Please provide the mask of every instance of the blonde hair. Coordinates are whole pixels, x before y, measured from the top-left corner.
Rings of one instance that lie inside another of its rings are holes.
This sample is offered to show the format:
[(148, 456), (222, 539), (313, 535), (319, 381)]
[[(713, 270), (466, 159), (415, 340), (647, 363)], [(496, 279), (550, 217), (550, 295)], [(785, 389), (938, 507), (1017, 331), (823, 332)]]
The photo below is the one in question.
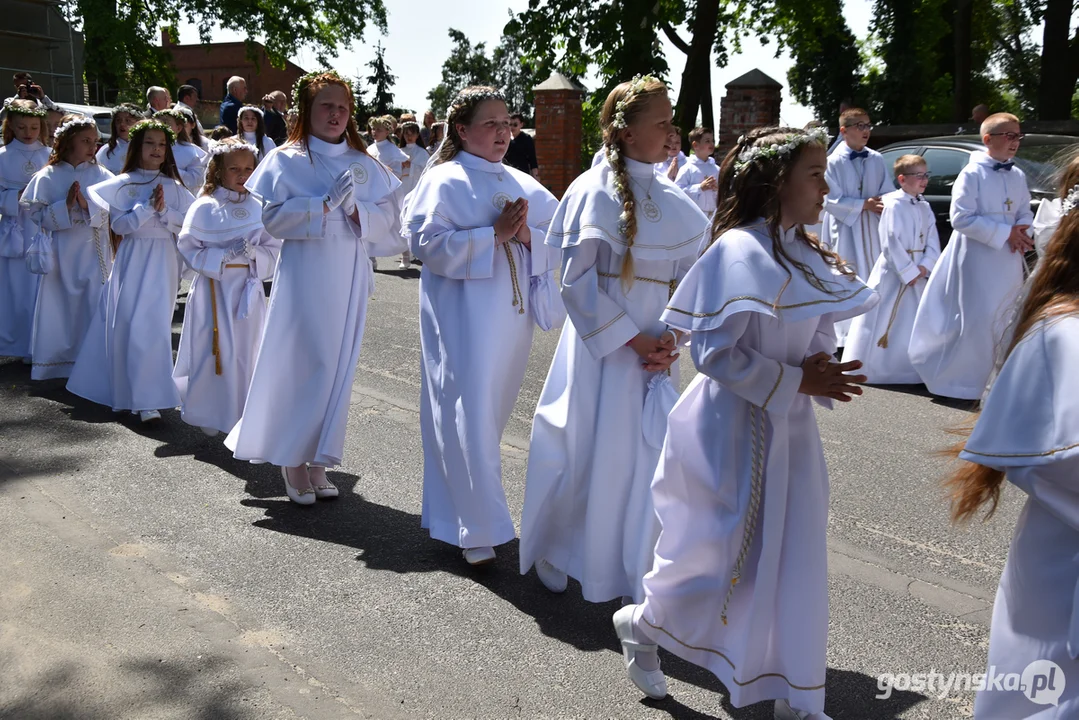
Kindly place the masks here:
[(983, 137), (993, 132), (1003, 125), (1011, 123), (1019, 124), (1020, 122), (1017, 116), (1010, 113), (1002, 113), (993, 114), (986, 118), (982, 123), (980, 127), (980, 133)]
[(861, 108), (850, 108), (843, 111), (840, 116), (840, 127), (849, 127), (857, 124), (858, 119), (862, 118), (871, 119), (867, 111)]
[(894, 171), (896, 175), (904, 175), (908, 174), (916, 168), (920, 166), (927, 167), (927, 163), (921, 155), (913, 154), (906, 154), (898, 158), (894, 164)]
[(622, 210), (623, 221), (621, 230), (627, 245), (621, 265), (620, 277), (624, 290), (632, 286), (634, 274), (633, 260), (631, 252), (637, 232), (636, 201), (625, 163), (622, 142), (623, 132), (655, 97), (667, 96), (668, 90), (664, 83), (654, 78), (647, 78), (636, 81), (627, 81), (620, 84), (611, 91), (603, 105), (600, 121), (603, 132), (603, 142), (606, 156), (616, 178)]
[[(211, 195), (217, 188), (222, 186), (226, 158), (236, 152), (251, 152), (249, 144), (239, 137), (234, 136), (225, 139), (218, 143), (208, 163), (205, 182), (201, 191), (201, 195)], [(220, 151), (219, 148), (235, 146), (234, 150)], [(256, 167), (259, 161), (259, 154), (255, 152), (254, 157)]]
[(377, 129), (381, 129), (392, 132), (393, 128), (392, 119), (387, 116), (369, 117), (368, 126), (369, 131), (373, 131)]
[[(10, 125), (16, 115), (35, 118), (39, 121), (39, 135), (37, 139), (45, 145), (47, 139), (48, 131), (46, 118), (43, 114), (39, 115), (39, 110), (36, 101), (27, 99), (15, 99), (8, 104), (8, 111), (3, 122), (2, 131), (3, 142), (6, 146), (15, 140), (14, 128)], [(32, 114), (24, 111), (34, 111)]]

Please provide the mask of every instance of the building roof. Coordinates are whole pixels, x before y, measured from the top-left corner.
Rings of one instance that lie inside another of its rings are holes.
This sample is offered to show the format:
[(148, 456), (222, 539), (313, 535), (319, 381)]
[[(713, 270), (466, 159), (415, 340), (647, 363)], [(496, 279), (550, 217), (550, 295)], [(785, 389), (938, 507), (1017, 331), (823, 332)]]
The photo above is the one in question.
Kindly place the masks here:
[(583, 87), (558, 71), (554, 71), (549, 78), (539, 85), (533, 88), (534, 91), (549, 90), (563, 90), (584, 91)]
[(758, 69), (754, 69), (726, 84), (725, 88), (782, 88), (782, 84), (775, 80)]

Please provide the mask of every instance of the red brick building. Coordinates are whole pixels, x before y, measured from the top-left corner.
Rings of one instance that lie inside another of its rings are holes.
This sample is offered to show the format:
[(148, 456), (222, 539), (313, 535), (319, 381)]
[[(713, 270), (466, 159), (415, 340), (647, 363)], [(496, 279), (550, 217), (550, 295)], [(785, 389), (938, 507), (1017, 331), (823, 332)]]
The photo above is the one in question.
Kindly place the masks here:
[(582, 114), (583, 89), (561, 73), (554, 72), (547, 80), (534, 88), (535, 106), (536, 150), (541, 182), (558, 198), (581, 172)]
[[(215, 117), (220, 103), (227, 93), (226, 86), (228, 79), (233, 76), (245, 77), (248, 88), (247, 101), (259, 105), (263, 96), (275, 90), (280, 90), (290, 98), (293, 85), (306, 71), (289, 61), (284, 69), (273, 68), (263, 45), (253, 42), (256, 53), (255, 62), (247, 57), (248, 46), (243, 42), (235, 42), (181, 45), (173, 43), (167, 28), (161, 28), (162, 45), (171, 54), (173, 66), (179, 83), (192, 85), (199, 89), (200, 102), (199, 115), (207, 118)], [(174, 95), (177, 88), (169, 88)]]
[(716, 158), (722, 158), (737, 142), (738, 137), (758, 127), (779, 125), (782, 97), (782, 85), (758, 69), (754, 69), (726, 84), (726, 92), (720, 103), (720, 127), (716, 145)]

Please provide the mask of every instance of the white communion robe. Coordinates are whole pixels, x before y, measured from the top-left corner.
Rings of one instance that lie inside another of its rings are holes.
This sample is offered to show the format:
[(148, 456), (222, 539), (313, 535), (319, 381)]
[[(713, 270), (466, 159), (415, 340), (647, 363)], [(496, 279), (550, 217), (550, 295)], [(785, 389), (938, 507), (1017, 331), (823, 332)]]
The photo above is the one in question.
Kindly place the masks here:
[(26, 253), (38, 229), (28, 208), (20, 205), (19, 196), (33, 177), (48, 162), (50, 150), (39, 142), (27, 144), (14, 140), (9, 144), (0, 147), (0, 356), (30, 358), (33, 316), (40, 276), (30, 272), (27, 266)]
[[(403, 165), (410, 161), (410, 156), (404, 152), (391, 141), (387, 139), (371, 144), (368, 148), (369, 154), (389, 169), (397, 179), (402, 181), (395, 192), (395, 201), (398, 207), (404, 206), (404, 199), (407, 194), (404, 190)], [(389, 229), (386, 237), (381, 239), (379, 243), (380, 249), (378, 255), (374, 254), (370, 257), (382, 257), (399, 254), (408, 250), (406, 244), (391, 242), (403, 237), (400, 223), (401, 219), (398, 215)]]
[(705, 161), (700, 160), (696, 155), (691, 155), (681, 169), (675, 182), (708, 218), (712, 217), (716, 210), (718, 197), (718, 184), (711, 190), (701, 190), (700, 185), (707, 177), (714, 177), (718, 182), (719, 168), (714, 159), (710, 157)]
[(1031, 198), (1024, 173), (1018, 168), (995, 170), (996, 161), (983, 152), (974, 152), (953, 186), (950, 214), (953, 233), (921, 298), (909, 348), (911, 362), (931, 393), (946, 397), (974, 400), (981, 399), (997, 356), (997, 350), (1024, 279), (1024, 254), (1012, 251), (1007, 241), (1013, 225), (1031, 225), (1033, 217), (1030, 207)]
[[(107, 169), (96, 163), (87, 162), (74, 167), (65, 161), (45, 167), (34, 176), (23, 195), (21, 203), (29, 208), (35, 223), (50, 235), (54, 260), (52, 270), (41, 277), (34, 314), (31, 352), (33, 361), (31, 375), (34, 380), (69, 377), (112, 267), (112, 249), (108, 227), (108, 211), (89, 200), (89, 188), (114, 177)], [(79, 182), (81, 195), (87, 200), (87, 210), (66, 204), (69, 191), (73, 182)]]
[(922, 381), (909, 359), (908, 349), (914, 320), (928, 279), (918, 279), (913, 287), (908, 284), (918, 276), (920, 265), (931, 273), (941, 253), (934, 214), (928, 202), (921, 196), (911, 196), (902, 189), (883, 195), (884, 207), (880, 223), (881, 253), (866, 284), (880, 295), (880, 303), (871, 311), (852, 319), (843, 361), (860, 360), (863, 364), (861, 371), (871, 384), (918, 384)]
[[(695, 261), (709, 224), (707, 218), (673, 182), (653, 171), (652, 163), (624, 159), (635, 195), (638, 230), (631, 251), (635, 279), (627, 293), (619, 277), (628, 244), (618, 230), (622, 207), (615, 189), (614, 172), (607, 163), (586, 172), (570, 185), (551, 223), (546, 242), (562, 253), (561, 296), (569, 313), (535, 413), (521, 526), (520, 569), (523, 574), (543, 558), (581, 583), (585, 600), (602, 603), (625, 595), (643, 600), (642, 578), (649, 569), (659, 528), (651, 502), (650, 487), (666, 430), (666, 415), (678, 395), (680, 362), (673, 363), (670, 375), (645, 371), (642, 359), (626, 343), (641, 332), (658, 338), (667, 327), (660, 319), (675, 287)], [(669, 393), (670, 403), (661, 402), (662, 393)]]
[(200, 147), (188, 142), (177, 142), (172, 145), (172, 150), (181, 179), (185, 187), (193, 194), (199, 194), (205, 183), (205, 176), (209, 161), (209, 154)]
[(1040, 202), (1032, 224), (1032, 229), (1035, 242), (1035, 247), (1039, 259), (1044, 256), (1046, 249), (1062, 218), (1062, 199), (1058, 198), (1044, 199)]
[[(267, 320), (243, 414), (224, 442), (238, 459), (290, 467), (310, 463), (331, 468), (342, 463), (350, 396), (373, 283), (369, 254), (379, 251), (376, 244), (386, 238), (398, 214), (394, 192), (400, 182), (371, 156), (342, 142), (333, 145), (312, 136), (303, 144), (285, 144), (260, 163), (245, 186), (262, 201), (265, 230), (283, 242), (274, 278)], [(353, 195), (360, 223), (358, 227), (340, 207), (325, 215), (323, 198), (345, 171), (353, 173)]]
[(98, 149), (96, 156), (97, 163), (107, 169), (114, 175), (118, 175), (122, 173), (122, 169), (124, 165), (129, 144), (129, 141), (121, 138), (117, 138), (116, 146), (111, 152), (107, 143)]
[[(260, 162), (273, 150), (277, 147), (273, 139), (264, 134), (258, 160)], [(242, 139), (247, 143), (258, 148), (257, 139), (257, 134), (252, 132), (242, 132)]]
[[(989, 674), (1015, 673), (1021, 675), (1032, 662), (1049, 661), (1060, 667), (1052, 676), (1047, 670), (1040, 685), (1047, 686), (1032, 703), (1029, 692), (994, 689), (977, 693), (974, 710), (976, 720), (1035, 718), (1046, 720), (1079, 716), (1079, 539), (1079, 393), (1079, 317), (1073, 314), (1036, 323), (1012, 351), (989, 390), (982, 412), (960, 458), (1005, 472), (1007, 480), (1029, 495), (1019, 517), (994, 603), (988, 655)], [(1059, 694), (1059, 705), (1046, 702)]]
[[(173, 376), (181, 401), (181, 418), (189, 424), (228, 433), (240, 419), (253, 373), (266, 315), (266, 301), (262, 281), (273, 276), (282, 243), (268, 234), (262, 223), (262, 204), (249, 193), (240, 194), (219, 186), (212, 195), (199, 197), (187, 212), (178, 240), (178, 251), (197, 275), (188, 294), (180, 341)], [(228, 258), (229, 249), (240, 239), (247, 239), (247, 253)]]
[[(172, 320), (179, 279), (180, 260), (175, 237), (194, 198), (179, 182), (155, 172), (141, 169), (89, 187), (89, 199), (99, 207), (108, 209), (112, 231), (121, 236), (111, 273), (104, 287), (66, 387), (72, 393), (115, 410), (147, 411), (174, 408), (180, 403), (173, 380)], [(164, 213), (155, 212), (150, 201), (154, 189), (159, 183), (163, 188), (166, 207)]]
[[(869, 277), (881, 251), (879, 232), (880, 216), (863, 208), (866, 199), (885, 195), (895, 189), (892, 174), (883, 157), (874, 150), (865, 147), (866, 157), (851, 158), (852, 149), (844, 141), (828, 158), (826, 176), (829, 192), (825, 200), (823, 221), (827, 228), (824, 232), (830, 248), (853, 267), (858, 277), (864, 281)], [(845, 346), (850, 321), (842, 321), (836, 329), (837, 342), (840, 347)]]
[[(532, 342), (534, 322), (544, 329), (552, 327), (562, 306), (554, 276), (558, 253), (543, 242), (558, 203), (534, 178), (502, 163), (494, 163), (462, 151), (453, 160), (428, 168), (412, 196), (405, 231), (411, 235), (411, 253), (423, 263), (420, 281), (421, 379), (421, 432), (424, 450), (424, 486), (421, 524), (435, 539), (465, 548), (496, 546), (514, 539), (515, 533), (501, 481), (501, 439), (524, 378)], [(523, 197), (527, 199), (532, 251), (513, 241), (498, 245), (492, 228), (504, 205)]]
[(409, 169), (403, 171), (402, 186), (399, 192), (401, 199), (405, 198), (418, 186), (430, 157), (426, 150), (415, 143), (406, 145), (402, 152), (408, 156), (410, 163)]
[(655, 172), (666, 176), (669, 170), (672, 161), (674, 157), (677, 157), (677, 168), (679, 172), (687, 163), (687, 156), (681, 149), (676, 156), (669, 156), (662, 161), (654, 164)]
[[(805, 357), (835, 350), (834, 321), (866, 311), (876, 302), (876, 295), (855, 278), (838, 275), (791, 229), (780, 237), (787, 253), (810, 267), (831, 292), (817, 289), (800, 270), (785, 271), (774, 258), (771, 239), (761, 219), (754, 225), (725, 232), (699, 259), (678, 288), (662, 320), (691, 334), (691, 356), (700, 372), (671, 411), (662, 455), (651, 490), (661, 528), (652, 571), (646, 576), (641, 628), (652, 640), (673, 653), (714, 673), (726, 685), (733, 707), (784, 697), (801, 710), (823, 712), (828, 624), (828, 592), (826, 532), (829, 503), (828, 475), (811, 398), (798, 392)], [(830, 399), (812, 398), (825, 407), (831, 407)]]

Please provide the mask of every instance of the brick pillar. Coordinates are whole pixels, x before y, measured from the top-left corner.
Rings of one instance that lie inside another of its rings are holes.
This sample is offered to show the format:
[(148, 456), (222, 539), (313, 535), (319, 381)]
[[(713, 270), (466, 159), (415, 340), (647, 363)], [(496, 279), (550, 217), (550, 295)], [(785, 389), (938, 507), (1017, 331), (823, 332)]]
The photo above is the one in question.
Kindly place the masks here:
[(720, 129), (716, 144), (716, 155), (720, 160), (737, 142), (738, 137), (758, 127), (779, 125), (782, 96), (782, 85), (758, 70), (754, 70), (726, 85), (726, 92), (720, 103)]
[(582, 121), (582, 108), (583, 90), (565, 76), (555, 72), (548, 80), (534, 88), (535, 104), (535, 142), (541, 182), (559, 199), (568, 186), (581, 173), (580, 158), (583, 134)]

